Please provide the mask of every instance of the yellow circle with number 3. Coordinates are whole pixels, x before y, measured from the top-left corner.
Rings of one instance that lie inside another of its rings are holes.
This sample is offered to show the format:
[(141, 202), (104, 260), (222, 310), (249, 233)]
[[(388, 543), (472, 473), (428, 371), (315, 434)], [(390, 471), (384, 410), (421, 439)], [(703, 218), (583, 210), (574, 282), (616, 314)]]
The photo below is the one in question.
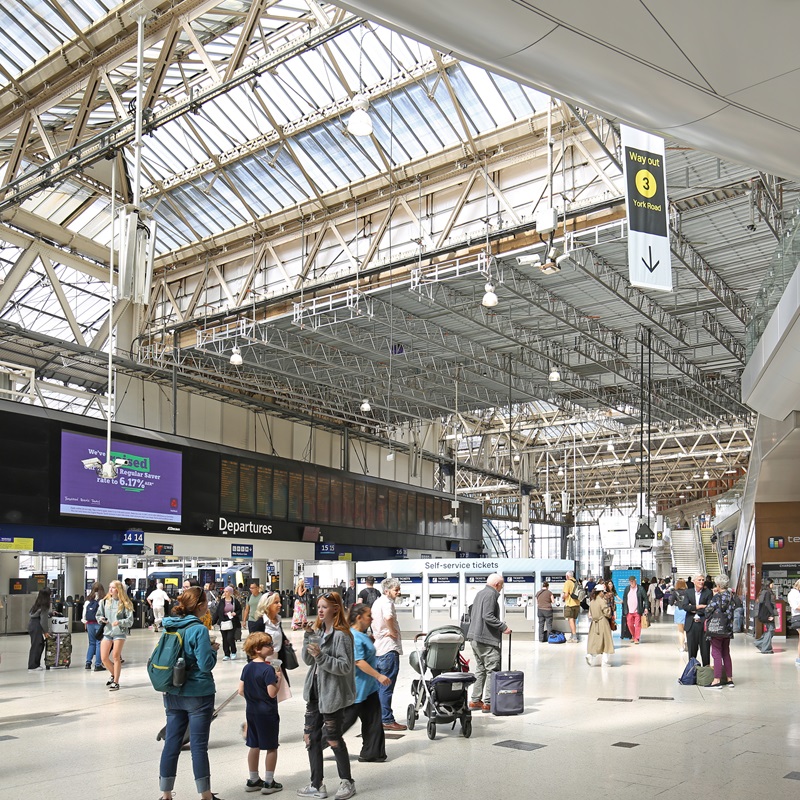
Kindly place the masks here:
[(657, 190), (657, 183), (655, 178), (651, 172), (645, 169), (642, 169), (637, 172), (635, 179), (635, 184), (638, 191), (642, 196), (649, 198), (653, 197)]

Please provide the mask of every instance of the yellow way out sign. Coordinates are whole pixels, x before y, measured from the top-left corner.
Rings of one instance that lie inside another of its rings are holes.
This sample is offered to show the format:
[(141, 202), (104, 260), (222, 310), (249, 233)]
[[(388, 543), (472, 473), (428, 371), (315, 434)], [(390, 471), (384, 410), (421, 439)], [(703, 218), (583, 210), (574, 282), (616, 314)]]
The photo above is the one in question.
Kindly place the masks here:
[(669, 240), (664, 154), (664, 139), (626, 126), (621, 126), (625, 179), (627, 196), (629, 277), (632, 284), (638, 287), (672, 291), (672, 276)]

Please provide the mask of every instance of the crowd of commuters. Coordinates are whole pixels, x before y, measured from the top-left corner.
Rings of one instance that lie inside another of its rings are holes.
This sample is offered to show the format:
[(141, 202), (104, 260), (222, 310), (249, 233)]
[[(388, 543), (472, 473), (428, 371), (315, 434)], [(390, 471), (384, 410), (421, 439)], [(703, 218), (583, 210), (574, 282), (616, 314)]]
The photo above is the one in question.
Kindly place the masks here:
[[(354, 580), (340, 592), (326, 592), (314, 600), (302, 580), (290, 594), (266, 591), (254, 581), (249, 588), (226, 586), (221, 592), (188, 579), (177, 597), (172, 599), (159, 583), (145, 597), (153, 613), (153, 628), (183, 634), (187, 682), (163, 695), (167, 722), (158, 780), (163, 800), (172, 800), (180, 751), (188, 737), (196, 789), (202, 800), (220, 800), (212, 792), (207, 740), (214, 711), (215, 684), (212, 672), (220, 646), (212, 627), (220, 629), (223, 661), (237, 659), (239, 640), (247, 657), (238, 690), (246, 702), (244, 730), (248, 749), (245, 790), (271, 794), (284, 788), (275, 778), (280, 734), (279, 700), (291, 696), (288, 675), (282, 666), (292, 646), (280, 620), (291, 612), (291, 627), (304, 631), (301, 658), (308, 667), (303, 688), (305, 707), (303, 737), (309, 760), (310, 781), (296, 794), (307, 797), (328, 797), (323, 774), (323, 748), (331, 748), (339, 782), (335, 800), (346, 800), (356, 792), (344, 733), (360, 720), (361, 747), (358, 762), (386, 762), (385, 732), (406, 730), (392, 714), (393, 692), (401, 666), (402, 638), (395, 605), (402, 587), (396, 578), (383, 579), (378, 590), (372, 577), (357, 596)], [(713, 660), (712, 689), (734, 686), (730, 646), (736, 626), (735, 617), (742, 604), (725, 577), (692, 576), (688, 581), (649, 580), (641, 584), (632, 575), (620, 598), (612, 581), (590, 579), (583, 584), (569, 572), (559, 599), (546, 580), (537, 594), (538, 640), (546, 643), (556, 627), (556, 615), (562, 616), (571, 639), (577, 640), (577, 622), (583, 609), (588, 615), (587, 665), (609, 665), (615, 652), (614, 633), (621, 619), (623, 637), (638, 645), (650, 617), (671, 614), (678, 633), (678, 648), (706, 666)], [(101, 583), (94, 583), (83, 604), (81, 617), (89, 640), (85, 668), (109, 672), (108, 690), (119, 690), (124, 645), (133, 623), (133, 606), (127, 586), (114, 580), (106, 593)], [(503, 576), (493, 572), (472, 602), (468, 633), (476, 677), (468, 707), (491, 712), (490, 688), (493, 674), (499, 670), (503, 635), (512, 632), (499, 613)], [(39, 671), (48, 638), (53, 601), (49, 590), (39, 591), (30, 610), (29, 671)], [(753, 642), (762, 653), (771, 653), (777, 610), (773, 580), (765, 579), (754, 610), (762, 632)], [(800, 627), (800, 579), (786, 598), (792, 627)], [(800, 668), (800, 640), (795, 664)]]

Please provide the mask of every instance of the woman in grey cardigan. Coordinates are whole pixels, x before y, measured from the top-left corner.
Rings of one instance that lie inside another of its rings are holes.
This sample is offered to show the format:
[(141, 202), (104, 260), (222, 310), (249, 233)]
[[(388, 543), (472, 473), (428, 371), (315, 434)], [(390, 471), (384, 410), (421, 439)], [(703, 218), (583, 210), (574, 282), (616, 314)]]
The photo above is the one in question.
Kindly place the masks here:
[(318, 618), (313, 627), (306, 630), (302, 650), (302, 659), (309, 667), (304, 686), (303, 695), (306, 705), (304, 728), (304, 740), (308, 753), (311, 772), (311, 784), (297, 791), (300, 797), (327, 798), (327, 792), (323, 782), (322, 732), (335, 757), (340, 784), (334, 800), (346, 800), (356, 793), (351, 774), (349, 756), (343, 736), (343, 711), (355, 702), (354, 644), (340, 595), (336, 592), (328, 592), (320, 598), (317, 605)]
[(50, 619), (49, 614), (51, 602), (51, 594), (49, 589), (39, 591), (36, 599), (29, 613), (29, 622), (28, 629), (31, 641), (28, 660), (28, 672), (44, 671), (41, 661), (45, 646), (45, 639), (50, 637)]

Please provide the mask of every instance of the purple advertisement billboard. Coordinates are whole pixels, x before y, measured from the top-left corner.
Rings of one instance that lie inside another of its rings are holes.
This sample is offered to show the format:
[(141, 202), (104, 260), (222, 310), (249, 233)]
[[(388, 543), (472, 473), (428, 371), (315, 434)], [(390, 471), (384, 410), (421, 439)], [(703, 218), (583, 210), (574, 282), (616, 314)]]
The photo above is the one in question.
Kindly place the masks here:
[(181, 524), (182, 456), (180, 452), (112, 440), (111, 459), (128, 462), (117, 467), (117, 477), (113, 479), (102, 478), (93, 468), (86, 468), (83, 462), (95, 458), (102, 462), (106, 461), (106, 439), (67, 431), (62, 431), (61, 450), (60, 514)]

